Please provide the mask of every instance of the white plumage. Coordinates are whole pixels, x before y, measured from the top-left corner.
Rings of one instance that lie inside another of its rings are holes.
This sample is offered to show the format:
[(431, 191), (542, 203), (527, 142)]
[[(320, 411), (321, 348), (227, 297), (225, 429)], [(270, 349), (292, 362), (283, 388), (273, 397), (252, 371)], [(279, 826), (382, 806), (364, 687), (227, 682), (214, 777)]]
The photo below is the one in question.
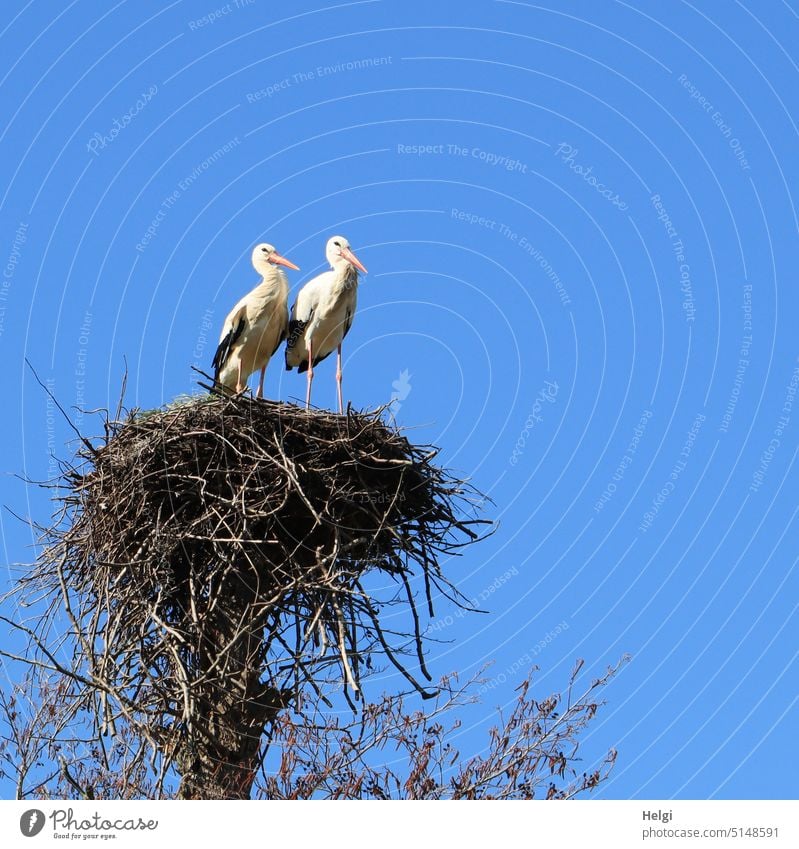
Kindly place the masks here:
[(286, 336), (288, 325), (288, 281), (279, 264), (299, 271), (297, 266), (278, 254), (273, 246), (265, 243), (256, 246), (252, 253), (252, 265), (262, 277), (261, 283), (239, 301), (225, 319), (213, 363), (216, 383), (236, 392), (242, 392), (251, 374), (260, 369), (261, 373), (257, 394), (258, 399), (262, 397), (265, 371), (270, 359)]
[(357, 303), (358, 269), (366, 273), (365, 268), (351, 250), (348, 240), (341, 236), (333, 236), (326, 244), (326, 256), (332, 270), (324, 272), (311, 280), (300, 290), (290, 316), (285, 360), (288, 371), (297, 366), (299, 373), (307, 370), (306, 409), (310, 406), (311, 388), (315, 366), (337, 349), (337, 368), (336, 375), (339, 411), (343, 412), (341, 352), (341, 343), (351, 326)]

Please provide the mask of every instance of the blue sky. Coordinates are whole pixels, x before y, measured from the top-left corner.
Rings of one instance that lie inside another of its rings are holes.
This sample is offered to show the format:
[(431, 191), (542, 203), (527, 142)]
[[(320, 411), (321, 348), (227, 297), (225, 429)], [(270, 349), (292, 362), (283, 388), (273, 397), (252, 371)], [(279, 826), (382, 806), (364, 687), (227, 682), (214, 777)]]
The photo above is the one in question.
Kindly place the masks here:
[[(795, 796), (798, 400), (799, 352), (796, 329), (799, 11), (794, 2), (475, 2), (300, 2), (281, 9), (262, 1), (51, 3), (7, 2), (2, 23), (4, 121), (0, 135), (0, 345), (5, 418), (2, 535), (4, 563), (27, 561), (35, 554), (31, 532), (9, 511), (45, 518), (51, 509), (43, 493), (12, 476), (46, 478), (71, 436), (24, 365), (26, 357), (65, 407), (114, 407), (127, 363), (129, 406), (153, 407), (196, 389), (192, 364), (208, 370), (221, 323), (231, 305), (256, 282), (248, 257), (257, 241), (270, 241), (303, 270), (288, 273), (293, 288), (323, 268), (325, 239), (342, 232), (370, 271), (360, 288), (358, 314), (345, 344), (344, 395), (360, 408), (395, 400), (396, 419), (494, 500), (486, 513), (500, 522), (496, 535), (447, 565), (450, 575), (491, 614), (459, 617), (443, 606), (431, 633), (450, 642), (431, 647), (431, 668), (468, 674), (493, 660), (486, 700), (462, 729), (461, 750), (479, 749), (495, 706), (508, 704), (527, 664), (540, 665), (539, 692), (559, 689), (578, 655), (590, 678), (628, 652), (634, 657), (606, 692), (608, 702), (585, 741), (588, 761), (613, 745), (620, 751), (617, 771), (598, 795), (608, 798), (777, 798)], [(267, 374), (267, 395), (288, 400), (303, 397), (304, 381), (275, 361)], [(335, 404), (334, 363), (317, 369), (314, 401)], [(72, 410), (79, 425), (91, 434), (93, 416)]]

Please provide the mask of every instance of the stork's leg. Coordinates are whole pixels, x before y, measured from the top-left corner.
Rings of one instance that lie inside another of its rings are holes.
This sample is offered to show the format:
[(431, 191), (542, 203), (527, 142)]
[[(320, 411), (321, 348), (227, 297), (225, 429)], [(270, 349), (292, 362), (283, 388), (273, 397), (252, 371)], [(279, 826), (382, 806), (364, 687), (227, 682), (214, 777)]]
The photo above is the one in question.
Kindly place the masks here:
[(312, 344), (310, 340), (308, 342), (308, 358), (307, 381), (306, 406), (307, 411), (310, 407), (311, 389), (313, 377), (313, 363)]
[(261, 370), (259, 383), (256, 397), (259, 399), (263, 398), (263, 387), (265, 375), (266, 367), (266, 363)]
[(242, 378), (242, 362), (239, 358), (237, 368), (237, 380), (236, 389), (237, 393), (241, 393), (243, 391)]
[(338, 400), (339, 413), (343, 414), (342, 378), (343, 377), (341, 355), (341, 344), (339, 344), (337, 350), (337, 367), (336, 376)]

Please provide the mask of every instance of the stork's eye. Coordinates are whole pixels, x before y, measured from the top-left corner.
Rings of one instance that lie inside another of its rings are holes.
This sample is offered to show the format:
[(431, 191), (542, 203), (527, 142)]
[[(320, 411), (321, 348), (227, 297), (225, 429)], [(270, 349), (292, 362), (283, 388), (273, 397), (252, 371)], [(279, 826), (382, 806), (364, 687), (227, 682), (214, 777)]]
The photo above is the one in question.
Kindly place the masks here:
[(267, 252), (267, 248), (263, 247), (262, 250), (262, 252)]
[(341, 246), (341, 244), (337, 241), (333, 243), (335, 246), (340, 248)]

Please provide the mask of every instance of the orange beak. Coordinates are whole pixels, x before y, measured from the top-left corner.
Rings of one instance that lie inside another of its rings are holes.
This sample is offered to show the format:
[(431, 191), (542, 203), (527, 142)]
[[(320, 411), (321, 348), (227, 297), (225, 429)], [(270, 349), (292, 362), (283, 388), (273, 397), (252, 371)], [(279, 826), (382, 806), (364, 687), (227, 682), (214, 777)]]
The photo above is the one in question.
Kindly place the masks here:
[(349, 248), (341, 248), (341, 256), (365, 274), (368, 274), (367, 270), (354, 254)]
[(283, 257), (275, 251), (269, 255), (268, 261), (274, 264), (278, 265), (282, 265), (291, 269), (296, 270), (300, 270), (298, 266), (297, 266), (289, 260)]

